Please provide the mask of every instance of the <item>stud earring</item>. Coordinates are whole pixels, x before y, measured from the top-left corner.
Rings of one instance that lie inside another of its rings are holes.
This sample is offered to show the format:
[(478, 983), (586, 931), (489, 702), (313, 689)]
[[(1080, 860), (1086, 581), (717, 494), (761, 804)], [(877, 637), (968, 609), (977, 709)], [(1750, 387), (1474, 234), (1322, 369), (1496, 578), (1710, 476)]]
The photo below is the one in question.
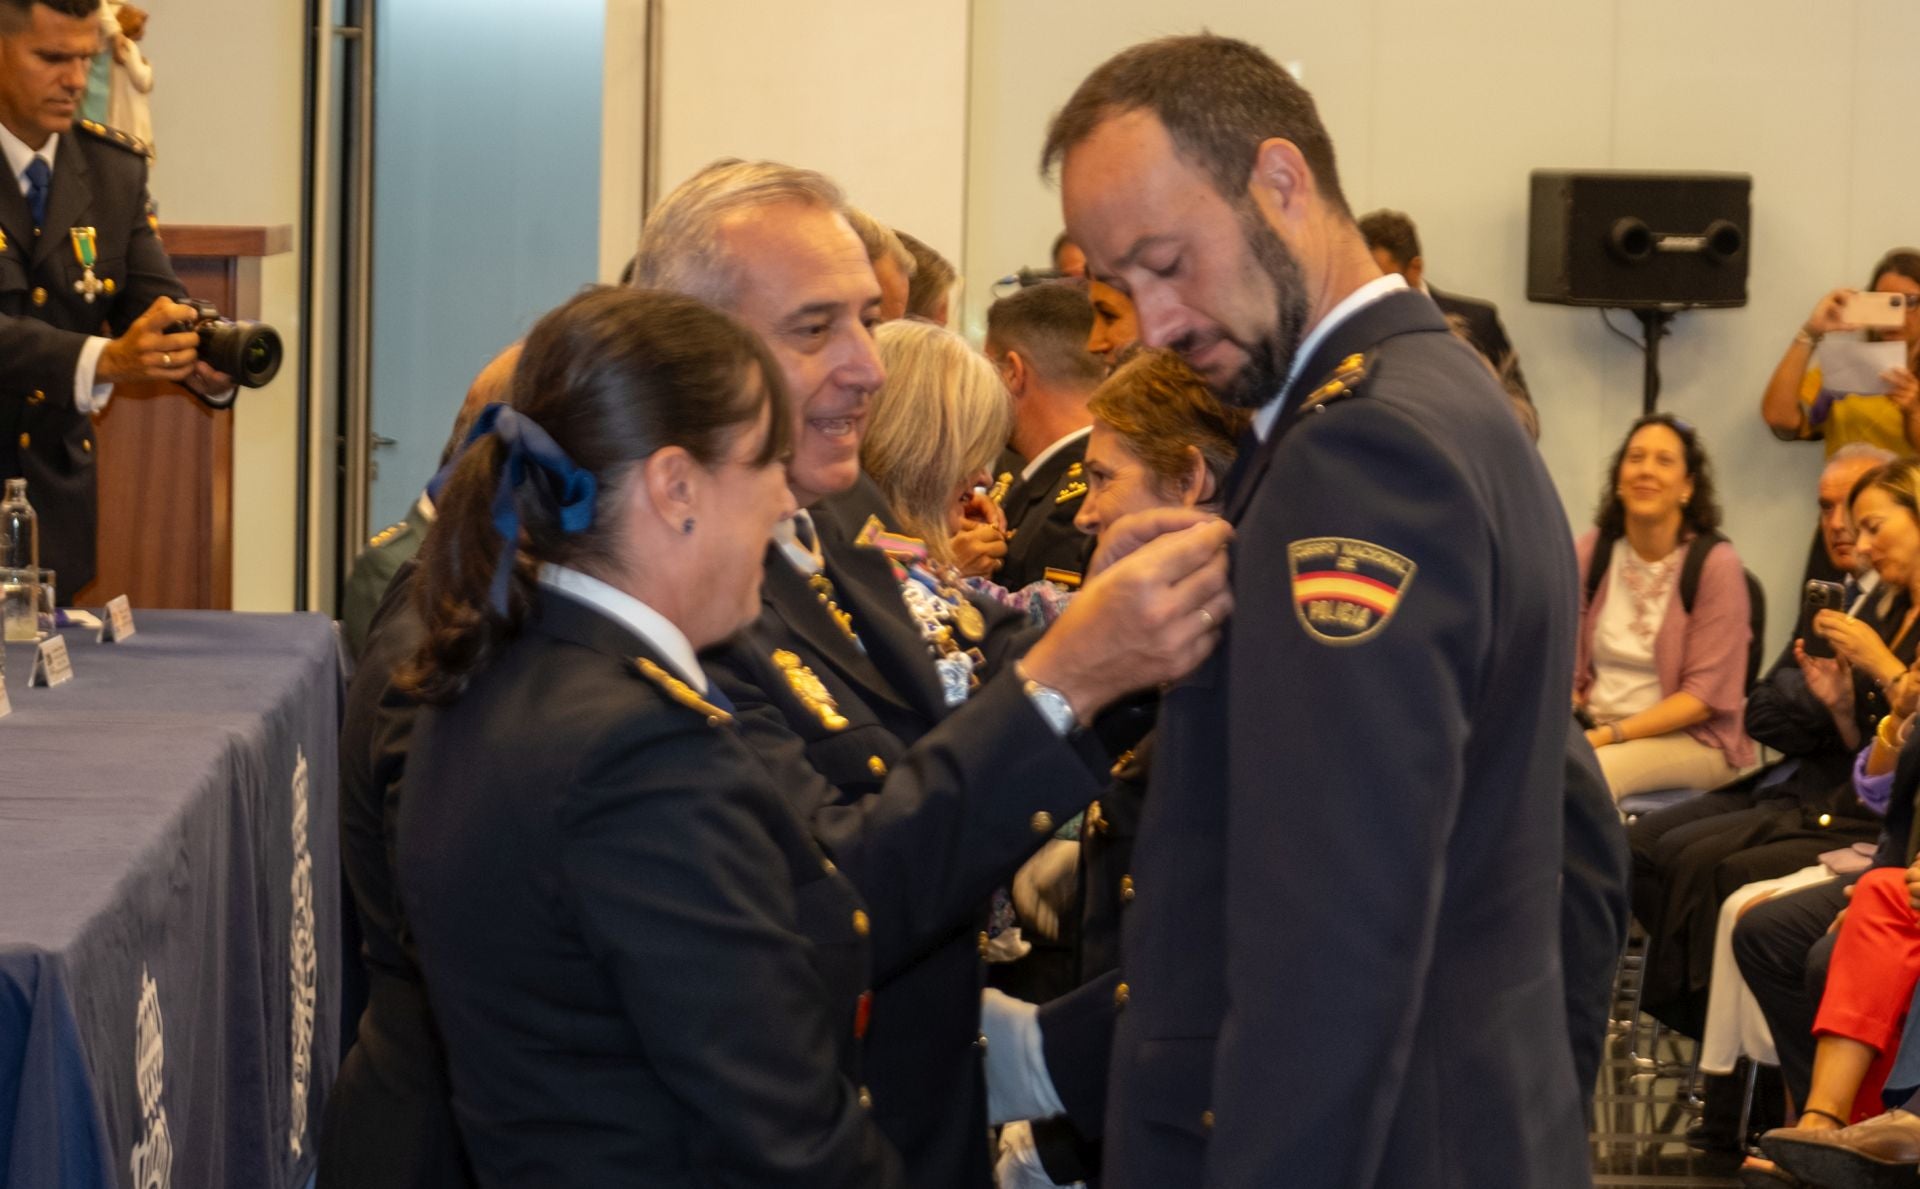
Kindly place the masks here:
[(683, 535), (691, 535), (694, 530), (695, 522), (694, 518), (688, 517), (683, 522), (682, 529)]

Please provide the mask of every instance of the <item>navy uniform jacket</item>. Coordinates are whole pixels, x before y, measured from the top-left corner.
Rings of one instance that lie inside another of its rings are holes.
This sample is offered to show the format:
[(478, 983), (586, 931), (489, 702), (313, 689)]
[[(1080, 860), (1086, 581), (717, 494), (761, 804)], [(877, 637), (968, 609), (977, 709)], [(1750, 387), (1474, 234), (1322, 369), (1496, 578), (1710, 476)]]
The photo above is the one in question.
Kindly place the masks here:
[(1010, 663), (1030, 640), (1020, 617), (988, 603), (979, 604), (988, 623), (983, 683), (962, 706), (947, 708), (924, 641), (905, 608), (889, 559), (880, 550), (857, 545), (816, 520), (837, 605), (850, 614), (865, 651), (852, 644), (802, 577), (776, 548), (768, 551), (760, 620), (708, 663), (737, 708), (745, 735), (775, 771), (796, 809), (809, 817), (815, 837), (874, 909), (875, 1001), (865, 1060), (877, 1124), (902, 1152), (909, 1182), (920, 1189), (979, 1189), (992, 1183), (978, 1025), (987, 899), (1052, 832), (1096, 796), (1106, 753), (1083, 734), (1061, 741), (1025, 695)]
[(534, 617), (452, 706), (426, 708), (417, 719), (399, 812), (397, 869), (404, 907), (449, 1055), (456, 1113), (480, 1184), (494, 1186), (902, 1185), (897, 1159), (876, 1130), (857, 1086), (871, 925), (860, 897), (824, 856), (733, 724), (682, 687), (642, 675), (641, 658), (664, 664), (627, 628), (562, 594), (542, 590)]
[(1084, 501), (1087, 488), (1083, 471), (1087, 440), (1084, 433), (1057, 451), (1027, 480), (1014, 480), (1001, 502), (1012, 534), (1002, 566), (993, 576), (993, 581), (1013, 591), (1050, 576), (1069, 588), (1077, 587), (1092, 553), (1093, 539), (1074, 527), (1074, 519)]
[(1492, 379), (1422, 294), (1394, 293), (1335, 328), (1306, 364), (1281, 423), (1230, 488), (1236, 612), (1214, 657), (1164, 697), (1127, 918), (1106, 1133), (1107, 1186), (1573, 1186), (1589, 1182), (1584, 1128), (1572, 1073), (1559, 946), (1562, 805), (1576, 606), (1573, 556), (1563, 511), (1541, 463)]
[[(117, 337), (160, 296), (180, 299), (185, 293), (148, 218), (146, 149), (138, 141), (96, 124), (80, 123), (61, 136), (49, 189), (46, 225), (36, 237), (29, 208), (10, 175), (0, 187), (0, 385), (0, 478), (24, 477), (39, 520), (40, 565), (55, 570), (63, 600), (93, 580), (98, 512), (93, 432), (89, 419), (74, 408), (74, 372), (85, 338), (103, 331)], [(83, 277), (69, 231), (89, 225), (96, 230), (95, 278), (109, 287), (89, 304), (73, 287)]]

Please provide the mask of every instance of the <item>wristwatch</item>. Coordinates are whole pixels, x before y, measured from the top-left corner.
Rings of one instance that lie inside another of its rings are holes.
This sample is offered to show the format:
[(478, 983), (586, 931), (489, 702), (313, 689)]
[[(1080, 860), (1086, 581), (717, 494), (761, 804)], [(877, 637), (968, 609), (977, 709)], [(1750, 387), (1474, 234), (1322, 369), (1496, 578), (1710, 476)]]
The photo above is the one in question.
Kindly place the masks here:
[(1056, 734), (1065, 737), (1077, 727), (1078, 719), (1070, 702), (1059, 690), (1043, 684), (1027, 675), (1024, 664), (1016, 664), (1015, 673), (1022, 681), (1022, 690)]

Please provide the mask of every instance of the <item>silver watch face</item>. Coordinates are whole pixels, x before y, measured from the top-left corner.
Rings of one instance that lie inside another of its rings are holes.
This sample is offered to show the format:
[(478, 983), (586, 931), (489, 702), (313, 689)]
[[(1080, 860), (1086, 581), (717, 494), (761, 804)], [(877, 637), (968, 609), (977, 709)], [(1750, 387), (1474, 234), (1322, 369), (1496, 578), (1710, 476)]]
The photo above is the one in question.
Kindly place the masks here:
[(1063, 735), (1069, 733), (1076, 724), (1074, 712), (1064, 695), (1029, 678), (1024, 685), (1024, 691), (1042, 715), (1057, 732)]

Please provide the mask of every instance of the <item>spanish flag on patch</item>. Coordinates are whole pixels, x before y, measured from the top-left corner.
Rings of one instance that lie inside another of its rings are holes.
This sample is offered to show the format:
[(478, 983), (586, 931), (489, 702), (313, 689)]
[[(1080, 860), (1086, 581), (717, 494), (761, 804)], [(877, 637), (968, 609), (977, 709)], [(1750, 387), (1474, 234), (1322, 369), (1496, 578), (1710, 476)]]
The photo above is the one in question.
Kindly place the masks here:
[(1347, 538), (1328, 537), (1299, 540), (1288, 545), (1294, 605), (1299, 622), (1311, 637), (1325, 644), (1341, 646), (1361, 643), (1379, 633), (1394, 615), (1418, 567), (1409, 558), (1369, 542)]

